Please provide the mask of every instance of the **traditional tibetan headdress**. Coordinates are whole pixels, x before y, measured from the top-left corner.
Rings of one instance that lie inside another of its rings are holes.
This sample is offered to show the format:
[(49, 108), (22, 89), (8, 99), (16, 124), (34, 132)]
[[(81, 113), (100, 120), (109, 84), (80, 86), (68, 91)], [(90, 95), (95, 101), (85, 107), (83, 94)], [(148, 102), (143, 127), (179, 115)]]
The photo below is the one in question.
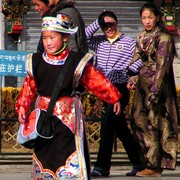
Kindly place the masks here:
[(57, 14), (57, 16), (56, 17), (46, 16), (42, 19), (42, 31), (45, 31), (50, 30), (63, 33), (72, 34), (76, 33), (78, 29), (78, 27), (71, 29), (70, 26), (70, 17), (68, 15), (64, 14)]

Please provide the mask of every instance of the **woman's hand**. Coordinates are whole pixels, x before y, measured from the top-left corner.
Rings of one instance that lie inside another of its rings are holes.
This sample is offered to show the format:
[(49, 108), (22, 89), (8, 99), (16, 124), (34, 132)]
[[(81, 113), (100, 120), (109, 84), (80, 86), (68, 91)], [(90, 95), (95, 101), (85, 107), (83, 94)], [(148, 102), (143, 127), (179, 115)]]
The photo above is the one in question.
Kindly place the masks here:
[(23, 106), (20, 106), (18, 115), (18, 119), (21, 124), (23, 124), (25, 121), (25, 110)]
[(132, 83), (128, 82), (127, 85), (127, 89), (131, 91), (132, 90), (134, 90), (136, 86)]
[(138, 81), (138, 75), (134, 75), (136, 76), (131, 76), (128, 80), (127, 86), (126, 86), (129, 91), (130, 89), (130, 91), (135, 89), (136, 87), (136, 85)]
[(116, 102), (116, 104), (115, 102), (113, 106), (113, 110), (117, 116), (118, 115), (121, 113), (121, 105), (119, 101)]

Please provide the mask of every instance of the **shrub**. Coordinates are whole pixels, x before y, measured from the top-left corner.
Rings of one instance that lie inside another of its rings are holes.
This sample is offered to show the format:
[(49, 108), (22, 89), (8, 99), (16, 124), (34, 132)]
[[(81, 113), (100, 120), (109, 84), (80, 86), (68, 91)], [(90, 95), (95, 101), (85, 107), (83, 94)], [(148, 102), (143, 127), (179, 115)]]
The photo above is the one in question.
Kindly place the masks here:
[[(85, 119), (90, 120), (96, 120), (100, 119), (104, 111), (103, 101), (97, 97), (89, 91), (84, 91), (81, 95), (80, 97), (81, 99), (84, 112)], [(17, 98), (19, 91), (20, 93), (20, 88), (6, 87), (4, 88), (2, 88), (1, 99), (1, 118), (12, 119), (17, 118), (17, 115), (15, 111), (15, 102)], [(125, 110), (127, 118), (128, 118), (131, 112), (131, 109), (133, 100), (133, 96), (134, 92), (132, 90), (129, 103)], [(180, 113), (180, 88), (176, 88), (177, 94), (177, 98), (178, 110)]]

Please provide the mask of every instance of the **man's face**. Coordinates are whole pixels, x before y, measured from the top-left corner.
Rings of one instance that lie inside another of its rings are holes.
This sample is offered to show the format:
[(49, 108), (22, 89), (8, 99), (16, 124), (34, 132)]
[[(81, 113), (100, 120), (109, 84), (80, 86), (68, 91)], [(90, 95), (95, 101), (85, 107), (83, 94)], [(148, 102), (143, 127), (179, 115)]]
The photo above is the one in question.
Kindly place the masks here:
[(116, 21), (111, 17), (107, 16), (105, 17), (104, 18), (104, 22), (105, 22), (101, 27), (102, 31), (103, 31), (107, 38), (112, 38), (117, 32), (117, 25)]

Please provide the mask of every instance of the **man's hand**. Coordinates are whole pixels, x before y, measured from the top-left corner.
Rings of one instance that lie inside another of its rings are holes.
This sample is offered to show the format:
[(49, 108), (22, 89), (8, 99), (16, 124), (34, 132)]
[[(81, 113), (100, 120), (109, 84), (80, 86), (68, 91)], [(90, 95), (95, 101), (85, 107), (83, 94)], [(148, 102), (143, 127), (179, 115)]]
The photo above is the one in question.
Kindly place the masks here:
[(118, 115), (121, 113), (121, 105), (119, 101), (116, 102), (116, 104), (115, 102), (113, 106), (113, 110), (117, 116)]
[(116, 23), (116, 21), (110, 17), (106, 16), (105, 18), (104, 16), (104, 22), (107, 23), (113, 23), (111, 24)]

